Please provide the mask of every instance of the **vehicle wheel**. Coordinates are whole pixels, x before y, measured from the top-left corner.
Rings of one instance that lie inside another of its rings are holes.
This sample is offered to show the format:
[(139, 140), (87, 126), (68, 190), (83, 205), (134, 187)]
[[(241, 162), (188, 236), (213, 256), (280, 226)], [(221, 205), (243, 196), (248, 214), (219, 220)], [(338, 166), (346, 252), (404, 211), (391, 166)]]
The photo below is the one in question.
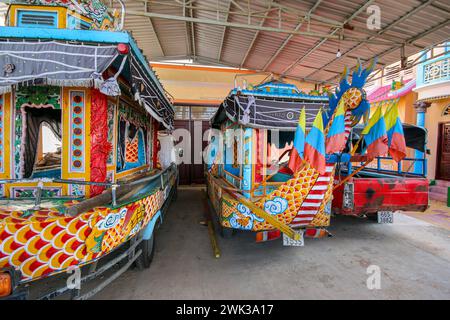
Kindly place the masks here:
[(142, 241), (138, 248), (140, 248), (142, 251), (141, 255), (136, 259), (136, 267), (140, 270), (141, 270), (145, 268), (149, 268), (153, 259), (154, 255), (155, 247), (155, 233), (153, 233), (150, 239)]
[(367, 219), (370, 221), (374, 222), (378, 222), (378, 215), (376, 214), (369, 214), (368, 216), (367, 214)]

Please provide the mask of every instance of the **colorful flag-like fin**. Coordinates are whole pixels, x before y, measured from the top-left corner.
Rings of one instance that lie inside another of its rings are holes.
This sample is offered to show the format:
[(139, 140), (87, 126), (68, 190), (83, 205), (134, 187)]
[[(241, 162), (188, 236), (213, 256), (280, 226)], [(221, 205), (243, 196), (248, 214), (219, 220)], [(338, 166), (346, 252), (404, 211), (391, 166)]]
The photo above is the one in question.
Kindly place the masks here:
[(370, 119), (368, 124), (362, 133), (364, 136), (364, 140), (366, 147), (367, 155), (369, 159), (384, 155), (388, 153), (388, 140), (387, 135), (386, 126), (382, 112), (381, 104), (374, 114)]
[(396, 103), (389, 108), (384, 117), (385, 121), (388, 140), (389, 153), (396, 162), (400, 161), (406, 157), (406, 144), (404, 135), (403, 128), (399, 115), (398, 108), (398, 104)]
[(299, 121), (296, 130), (294, 140), (294, 145), (290, 155), (288, 166), (294, 173), (300, 169), (302, 165), (304, 156), (305, 141), (306, 131), (306, 112), (304, 107), (300, 114)]
[(312, 127), (306, 139), (304, 154), (305, 161), (306, 161), (321, 174), (325, 174), (326, 170), (325, 151), (325, 141), (323, 123), (322, 115), (322, 111), (320, 110), (317, 115)]
[(326, 154), (338, 153), (342, 152), (345, 147), (346, 143), (345, 126), (345, 106), (344, 108), (345, 103), (343, 99), (341, 100), (335, 114), (326, 139)]

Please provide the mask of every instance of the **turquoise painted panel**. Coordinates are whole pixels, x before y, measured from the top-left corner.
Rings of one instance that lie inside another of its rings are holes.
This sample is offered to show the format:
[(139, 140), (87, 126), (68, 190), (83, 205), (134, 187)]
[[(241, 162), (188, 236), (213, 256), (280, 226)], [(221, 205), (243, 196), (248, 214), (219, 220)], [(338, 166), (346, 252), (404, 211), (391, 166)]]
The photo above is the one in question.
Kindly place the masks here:
[(19, 10), (18, 13), (18, 18), (17, 25), (18, 27), (39, 28), (58, 28), (58, 13), (56, 12), (47, 11)]
[(450, 81), (450, 51), (446, 51), (446, 54), (422, 63), (417, 66), (416, 79), (416, 89), (430, 85), (433, 85), (441, 83)]
[(84, 30), (88, 30), (91, 28), (91, 24), (83, 20), (73, 16), (68, 16), (67, 23), (67, 28), (72, 30), (79, 29)]
[[(247, 191), (252, 189), (252, 172), (253, 164), (252, 166), (253, 161), (252, 157), (253, 151), (252, 153), (253, 147), (252, 138), (254, 129), (250, 128), (246, 128), (244, 132), (244, 143), (243, 162), (244, 160), (243, 169), (243, 173), (241, 189)], [(250, 193), (244, 193), (244, 196), (248, 198), (250, 197)]]

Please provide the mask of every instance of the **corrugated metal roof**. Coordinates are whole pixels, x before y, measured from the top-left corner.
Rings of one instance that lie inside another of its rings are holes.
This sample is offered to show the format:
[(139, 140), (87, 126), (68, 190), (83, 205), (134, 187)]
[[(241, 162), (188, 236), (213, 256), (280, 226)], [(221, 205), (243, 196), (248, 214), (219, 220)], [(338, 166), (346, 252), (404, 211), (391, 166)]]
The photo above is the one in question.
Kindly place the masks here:
[[(449, 39), (450, 31), (450, 2), (446, 0), (398, 0), (394, 3), (390, 0), (365, 1), (361, 0), (249, 0), (130, 0), (125, 2), (127, 11), (125, 27), (132, 32), (146, 55), (153, 61), (160, 61), (178, 59), (191, 59), (208, 64), (217, 64), (272, 72), (290, 77), (301, 78), (316, 82), (334, 82), (344, 66), (355, 67), (358, 57), (364, 62), (378, 55), (379, 66), (385, 66), (401, 60), (401, 44), (405, 43), (405, 55), (410, 56), (431, 45), (440, 43)], [(371, 5), (379, 6), (381, 14), (381, 30), (368, 30), (366, 22), (369, 15), (366, 10)], [(313, 32), (321, 35), (344, 36), (344, 40), (316, 37), (263, 30), (257, 30), (258, 27), (279, 29), (303, 32)], [(169, 17), (149, 17), (147, 13), (171, 15)], [(340, 58), (335, 57), (338, 49), (343, 53)], [(232, 26), (219, 25), (224, 22), (231, 23)], [(390, 41), (382, 45), (379, 41)], [(245, 27), (233, 24), (250, 25)]]

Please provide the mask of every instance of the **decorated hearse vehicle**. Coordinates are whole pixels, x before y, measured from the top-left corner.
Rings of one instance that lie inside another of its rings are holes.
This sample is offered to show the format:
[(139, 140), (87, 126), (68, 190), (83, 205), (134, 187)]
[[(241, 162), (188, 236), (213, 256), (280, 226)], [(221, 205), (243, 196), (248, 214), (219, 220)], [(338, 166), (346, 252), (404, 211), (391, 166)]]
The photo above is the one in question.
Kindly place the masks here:
[(130, 34), (120, 31), (123, 21), (116, 12), (111, 12), (99, 1), (30, 1), (11, 1), (7, 15), (7, 27), (0, 27), (0, 152), (0, 297), (35, 297), (33, 290), (38, 284), (63, 275), (67, 277), (67, 271), (79, 268), (82, 272), (80, 280), (82, 284), (100, 275), (105, 275), (118, 265), (119, 269), (90, 291), (76, 290), (65, 285), (44, 290), (38, 297), (51, 298), (70, 292), (72, 298), (89, 298), (133, 264), (140, 268), (149, 266), (153, 256), (155, 227), (159, 224), (172, 196), (176, 192), (177, 172), (175, 165), (166, 165), (164, 170), (158, 169), (157, 140), (159, 130), (173, 130), (173, 107), (158, 79)]
[[(393, 210), (425, 210), (428, 204), (428, 191), (427, 182), (423, 175), (374, 176), (368, 166), (392, 154), (399, 167), (403, 160), (414, 160), (405, 157), (405, 136), (395, 103), (385, 109), (384, 116), (380, 107), (370, 118), (370, 104), (367, 99), (363, 87), (376, 62), (372, 62), (365, 70), (361, 65), (353, 72), (350, 83), (346, 69), (335, 93), (329, 95), (315, 91), (306, 94), (293, 85), (272, 81), (253, 87), (236, 88), (230, 92), (211, 121), (212, 125), (217, 131), (212, 133), (208, 153), (207, 178), (209, 198), (220, 222), (223, 235), (230, 236), (235, 229), (256, 232), (256, 240), (260, 242), (279, 238), (283, 234), (283, 244), (288, 245), (304, 245), (304, 237), (320, 238), (329, 235), (328, 229), (332, 212), (359, 216)], [(366, 188), (365, 192), (376, 185), (374, 199), (363, 202), (358, 193), (350, 195), (343, 189), (355, 191)], [(424, 151), (424, 145), (416, 144), (410, 146)], [(405, 198), (406, 193), (417, 195), (417, 199), (411, 197)], [(363, 127), (358, 136), (358, 123)], [(344, 199), (352, 199), (352, 203), (344, 203)]]
[[(397, 163), (390, 157), (379, 156), (370, 163), (366, 163), (368, 158), (360, 157), (353, 157), (354, 162), (345, 163), (340, 166), (337, 174), (343, 177), (351, 176), (345, 183), (341, 183), (334, 191), (333, 204), (333, 212), (337, 214), (365, 217), (384, 223), (393, 223), (393, 213), (400, 211), (424, 212), (429, 206), (429, 182), (426, 176), (427, 161), (426, 157), (427, 151), (427, 132), (425, 128), (409, 124), (402, 124), (407, 154), (412, 155), (411, 157), (406, 157)], [(353, 145), (357, 145), (361, 138), (364, 128), (361, 124), (353, 128), (351, 135)], [(420, 159), (413, 156), (416, 150), (423, 154)], [(358, 154), (362, 148), (358, 147)]]
[[(330, 204), (334, 174), (334, 165), (328, 165), (320, 174), (309, 162), (305, 162), (294, 173), (284, 165), (289, 159), (289, 154), (302, 110), (307, 110), (303, 117), (308, 128), (312, 128), (314, 120), (332, 115), (333, 111), (328, 109), (329, 97), (325, 94), (309, 94), (301, 92), (296, 86), (275, 80), (254, 87), (238, 88), (231, 91), (211, 121), (213, 128), (217, 129), (217, 136), (213, 136), (208, 160), (207, 177), (209, 198), (222, 226), (222, 235), (227, 236), (231, 235), (233, 229), (255, 231), (258, 242), (278, 238), (282, 231), (286, 243), (301, 243), (304, 235), (323, 236), (330, 222)], [(314, 207), (307, 207), (310, 198), (314, 203)]]

